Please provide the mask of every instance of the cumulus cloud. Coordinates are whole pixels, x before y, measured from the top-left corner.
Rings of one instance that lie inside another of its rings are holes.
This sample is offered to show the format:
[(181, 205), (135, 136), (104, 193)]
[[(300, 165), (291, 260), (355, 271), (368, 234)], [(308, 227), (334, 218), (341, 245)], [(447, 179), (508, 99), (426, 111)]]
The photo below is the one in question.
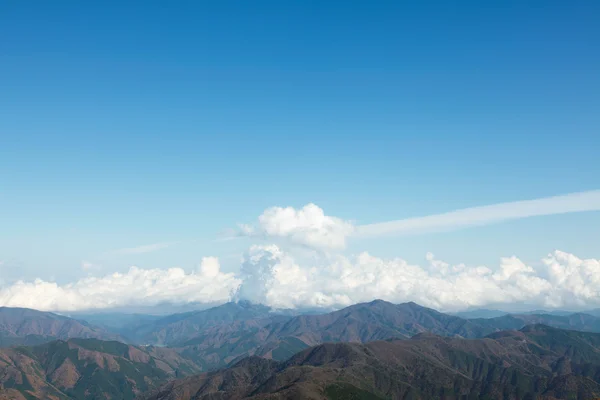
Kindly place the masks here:
[(111, 308), (127, 306), (147, 306), (168, 302), (177, 304), (188, 303), (210, 303), (227, 301), (240, 284), (239, 280), (233, 273), (222, 273), (217, 259), (210, 257), (204, 258), (197, 272), (187, 273), (182, 268), (158, 269), (144, 269), (132, 267), (125, 273), (115, 273), (101, 277), (88, 277), (75, 282), (63, 285), (38, 279), (32, 282), (19, 281), (12, 285), (0, 290), (0, 305), (12, 307), (23, 307), (54, 311), (70, 311)]
[(200, 265), (199, 270), (201, 275), (207, 277), (218, 277), (220, 273), (220, 263), (217, 257), (204, 257)]
[(364, 252), (351, 257), (326, 253), (309, 260), (299, 260), (275, 245), (252, 246), (245, 254), (238, 273), (222, 273), (218, 258), (206, 257), (195, 271), (187, 272), (179, 268), (163, 269), (144, 269), (133, 267), (126, 273), (117, 273), (99, 277), (89, 277), (64, 285), (38, 280), (31, 282), (20, 281), (0, 290), (0, 305), (36, 308), (41, 310), (70, 311), (128, 306), (148, 306), (163, 303), (212, 303), (244, 299), (278, 308), (338, 308), (375, 299), (382, 299), (396, 303), (411, 301), (445, 311), (455, 311), (471, 307), (508, 306), (517, 303), (533, 307), (579, 309), (600, 307), (600, 260), (579, 258), (573, 254), (555, 251), (531, 265), (514, 256), (500, 259), (498, 264), (493, 266), (473, 266), (447, 263), (428, 253), (422, 265), (412, 264), (400, 258), (383, 259)]
[(292, 207), (270, 207), (259, 216), (257, 225), (241, 225), (239, 233), (244, 236), (263, 236), (269, 238), (280, 238), (288, 240), (289, 242), (322, 250), (341, 249), (345, 247), (347, 237), (353, 232), (354, 228), (351, 222), (335, 217), (325, 215), (324, 211), (316, 205), (311, 203), (300, 209), (296, 209)]
[(274, 267), (280, 263), (283, 253), (276, 245), (262, 246), (255, 246), (251, 247), (244, 257), (240, 270), (239, 276), (242, 283), (239, 287), (235, 296), (235, 300), (247, 300), (256, 303), (269, 304), (269, 300), (266, 295), (270, 292), (275, 279), (274, 274)]
[(438, 309), (454, 311), (471, 307), (482, 307), (490, 305), (508, 305), (519, 302), (542, 307), (565, 307), (580, 308), (600, 305), (600, 260), (583, 260), (571, 254), (555, 251), (544, 258), (538, 267), (529, 266), (516, 257), (501, 258), (498, 267), (451, 265), (438, 259), (432, 254), (427, 255), (425, 265), (413, 265), (402, 259), (381, 259), (365, 252), (350, 258), (339, 256), (328, 257), (319, 264), (301, 266), (289, 255), (272, 246), (254, 249), (250, 258), (246, 258), (247, 269), (252, 269), (251, 265), (260, 266), (255, 270), (254, 282), (265, 282), (260, 297), (261, 302), (280, 308), (292, 308), (313, 307), (336, 308), (379, 298), (397, 303), (411, 301)]

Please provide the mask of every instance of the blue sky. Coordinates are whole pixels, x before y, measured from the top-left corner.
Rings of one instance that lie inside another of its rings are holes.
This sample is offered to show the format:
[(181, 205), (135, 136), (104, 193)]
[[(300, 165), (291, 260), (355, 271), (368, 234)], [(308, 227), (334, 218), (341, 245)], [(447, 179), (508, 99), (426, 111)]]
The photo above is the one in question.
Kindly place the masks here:
[[(83, 261), (101, 265), (102, 273), (126, 270), (131, 264), (144, 268), (195, 267), (204, 256), (219, 256), (223, 270), (234, 270), (252, 238), (215, 242), (219, 233), (240, 223), (253, 223), (266, 208), (317, 204), (326, 214), (364, 224), (436, 214), (463, 208), (599, 189), (600, 183), (600, 100), (599, 3), (594, 1), (396, 2), (223, 1), (219, 2), (7, 2), (0, 5), (0, 271), (3, 283), (36, 277), (65, 283), (89, 273), (80, 269)], [(535, 261), (557, 248), (583, 257), (600, 258), (598, 211), (533, 218), (448, 232), (351, 240), (345, 254), (367, 251), (378, 256), (420, 261), (429, 250), (450, 263), (494, 263), (503, 255)], [(178, 243), (153, 253), (121, 254), (115, 250), (164, 242)]]

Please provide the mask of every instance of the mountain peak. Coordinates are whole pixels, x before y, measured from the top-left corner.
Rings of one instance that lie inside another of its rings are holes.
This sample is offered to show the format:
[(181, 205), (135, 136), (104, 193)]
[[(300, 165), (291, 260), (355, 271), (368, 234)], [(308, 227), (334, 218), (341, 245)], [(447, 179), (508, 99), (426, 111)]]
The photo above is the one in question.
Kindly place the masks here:
[(397, 307), (397, 305), (393, 303), (384, 300), (378, 299), (377, 299), (367, 303), (363, 303), (363, 305), (367, 305), (371, 307)]

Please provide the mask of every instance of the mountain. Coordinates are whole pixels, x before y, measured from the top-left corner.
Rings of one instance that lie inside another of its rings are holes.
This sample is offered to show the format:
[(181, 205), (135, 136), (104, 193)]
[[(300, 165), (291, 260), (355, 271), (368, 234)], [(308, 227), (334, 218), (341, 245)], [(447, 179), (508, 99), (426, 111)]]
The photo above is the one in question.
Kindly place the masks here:
[(204, 310), (163, 316), (97, 314), (92, 321), (104, 327), (98, 327), (86, 322), (54, 314), (24, 309), (0, 309), (0, 345), (33, 345), (57, 339), (67, 339), (75, 337), (110, 339), (118, 339), (129, 343), (173, 347), (183, 357), (190, 360), (205, 372), (228, 366), (247, 356), (255, 355), (281, 361), (308, 347), (327, 342), (349, 342), (362, 343), (391, 338), (406, 339), (423, 332), (429, 332), (443, 336), (471, 338), (480, 338), (495, 332), (508, 329), (520, 329), (524, 326), (539, 323), (561, 328), (595, 332), (600, 332), (600, 318), (585, 314), (559, 315), (506, 315), (494, 318), (466, 319), (446, 314), (412, 303), (394, 304), (379, 300), (358, 304), (331, 313), (312, 315), (282, 315), (265, 306), (244, 302), (230, 303)]
[(182, 356), (193, 360), (205, 370), (212, 370), (229, 365), (247, 356), (255, 355), (276, 360), (285, 360), (302, 349), (326, 342), (350, 342), (363, 343), (371, 341), (393, 338), (406, 339), (421, 332), (430, 332), (447, 336), (481, 337), (498, 329), (484, 326), (461, 318), (440, 313), (434, 310), (411, 303), (397, 305), (379, 300), (371, 302), (354, 305), (331, 313), (319, 315), (302, 315), (290, 318), (271, 314), (258, 319), (241, 320), (213, 325), (204, 329), (194, 338), (182, 343), (178, 350)]
[(451, 314), (461, 318), (468, 319), (490, 318), (501, 317), (510, 313), (504, 311), (492, 309), (475, 309), (473, 310), (457, 312)]
[[(308, 346), (329, 341), (341, 341), (362, 342), (393, 337), (407, 337), (426, 331), (448, 336), (481, 337), (498, 330), (517, 329), (532, 323), (541, 323), (557, 327), (587, 331), (600, 331), (600, 318), (586, 314), (504, 314), (491, 318), (492, 310), (466, 314), (471, 317), (483, 313), (486, 318), (463, 318), (459, 316), (446, 314), (412, 303), (396, 305), (379, 300), (368, 303), (357, 304), (337, 311), (321, 314), (300, 314), (284, 310), (275, 311), (265, 306), (246, 302), (228, 303), (208, 309), (164, 316), (136, 314), (104, 313), (78, 316), (101, 327), (104, 332), (112, 332), (130, 343), (176, 347), (199, 346), (203, 348), (218, 347), (231, 341), (254, 341), (265, 344), (267, 348), (275, 346), (272, 341), (285, 340), (283, 347), (289, 347), (288, 337), (295, 343), (301, 342)], [(297, 346), (291, 345), (293, 351), (299, 350)], [(254, 348), (249, 342), (245, 347)], [(291, 351), (283, 351), (289, 356)]]
[(94, 326), (85, 321), (81, 321), (48, 312), (44, 312), (23, 308), (18, 308), (0, 307), (0, 347), (23, 344), (30, 345), (47, 342), (58, 339), (83, 338), (116, 339), (118, 336), (109, 332), (105, 329)]
[[(360, 375), (350, 375), (347, 383), (339, 367), (313, 371), (326, 377), (334, 372), (336, 384), (306, 388), (287, 382), (301, 396), (317, 393), (316, 398), (326, 392), (339, 398), (354, 396), (387, 396), (391, 393), (413, 396), (431, 395), (448, 389), (427, 381), (411, 381), (430, 370), (459, 389), (491, 394), (495, 390), (524, 390), (519, 384), (500, 382), (482, 383), (469, 368), (499, 371), (503, 374), (519, 374), (513, 380), (526, 382), (527, 391), (535, 384), (558, 397), (570, 392), (568, 387), (583, 385), (586, 392), (595, 393), (598, 336), (590, 333), (563, 331), (542, 325), (585, 331), (600, 331), (600, 318), (585, 314), (559, 315), (506, 315), (494, 318), (467, 319), (445, 314), (413, 303), (395, 304), (377, 300), (318, 315), (281, 315), (264, 306), (247, 303), (229, 303), (211, 309), (160, 317), (132, 316), (129, 321), (122, 316), (112, 320), (108, 314), (95, 321), (118, 330), (128, 330), (136, 341), (159, 344), (139, 347), (94, 339), (115, 334), (85, 322), (53, 314), (23, 309), (0, 309), (0, 327), (5, 341), (36, 343), (58, 337), (68, 339), (35, 346), (22, 346), (0, 350), (0, 383), (3, 393), (28, 393), (29, 398), (94, 398), (91, 393), (77, 389), (86, 385), (110, 400), (120, 391), (130, 396), (152, 389), (169, 379), (231, 366), (229, 380), (242, 396), (249, 396), (245, 389), (258, 390), (266, 375), (284, 383), (289, 375), (280, 378), (281, 369), (309, 348), (337, 349), (350, 355), (340, 366), (353, 365), (357, 353), (366, 358), (362, 362), (386, 371), (388, 360), (375, 357), (374, 343), (395, 343), (388, 350), (411, 365), (394, 365), (386, 380), (396, 379), (401, 368), (407, 375), (389, 393), (373, 383), (374, 387), (352, 384)], [(202, 388), (221, 387), (223, 392), (223, 376), (216, 372), (203, 375)], [(300, 379), (317, 379), (312, 375), (303, 377), (308, 361), (301, 361), (290, 370)], [(543, 382), (519, 377), (524, 373), (547, 378)], [(450, 360), (453, 373), (436, 364)], [(571, 374), (557, 381), (552, 373)], [(412, 362), (427, 369), (415, 371)], [(69, 339), (74, 336), (87, 336), (91, 339)], [(481, 356), (494, 366), (481, 364)], [(346, 347), (334, 344), (345, 341)], [(519, 369), (516, 373), (505, 365)], [(486, 338), (479, 341), (464, 338)], [(518, 334), (507, 330), (521, 330)]]
[(192, 360), (204, 370), (213, 370), (227, 366), (247, 356), (255, 355), (281, 361), (305, 348), (327, 342), (353, 342), (360, 343), (391, 338), (406, 339), (423, 332), (429, 332), (444, 336), (457, 336), (467, 338), (480, 338), (495, 332), (508, 329), (519, 329), (528, 324), (540, 323), (568, 329), (600, 332), (600, 318), (582, 314), (568, 316), (548, 315), (506, 315), (501, 317), (469, 320), (446, 314), (412, 303), (406, 303), (397, 305), (379, 300), (368, 303), (361, 303), (328, 314), (289, 316), (274, 314), (267, 307), (245, 303), (229, 303), (207, 310), (170, 316), (155, 321), (139, 329), (136, 335), (142, 338), (143, 343), (156, 343), (176, 347), (181, 355)]
[(545, 314), (511, 314), (500, 317), (484, 319), (471, 319), (469, 321), (480, 326), (483, 331), (489, 331), (511, 329), (519, 329), (526, 325), (537, 324), (542, 324), (558, 328), (567, 329), (590, 332), (600, 332), (600, 318), (588, 314), (578, 313), (569, 315)]
[(272, 327), (278, 336), (294, 336), (299, 338), (309, 345), (331, 341), (354, 342), (364, 342), (395, 337), (400, 338), (407, 338), (422, 332), (430, 332), (450, 336), (458, 335), (467, 337), (482, 336), (484, 331), (480, 325), (458, 317), (444, 314), (432, 309), (420, 306), (412, 302), (397, 305), (380, 300), (376, 300), (369, 303), (358, 304), (327, 314), (296, 317), (276, 327)]
[[(554, 310), (550, 311), (542, 310), (535, 310), (519, 312), (517, 313), (504, 311), (493, 309), (474, 309), (470, 310), (452, 313), (452, 315), (467, 319), (495, 318), (511, 314), (516, 315), (541, 315), (566, 316), (578, 313), (577, 312), (562, 310)], [(600, 316), (599, 310), (591, 310), (582, 313), (596, 316)]]
[(107, 312), (85, 313), (73, 313), (69, 316), (75, 319), (85, 321), (96, 326), (119, 335), (122, 337), (127, 338), (134, 335), (134, 332), (141, 327), (152, 323), (164, 317), (155, 315), (134, 313), (134, 314), (115, 312)]
[(103, 341), (95, 339), (71, 339), (67, 341), (55, 341), (37, 346), (0, 349), (0, 399), (108, 399), (132, 399), (141, 392), (147, 391), (173, 378), (200, 372), (199, 368), (193, 363), (179, 356), (174, 350), (154, 347), (143, 348), (131, 346), (115, 341)]
[(326, 343), (304, 350), (283, 363), (252, 356), (242, 360), (230, 368), (190, 377), (168, 383), (147, 396), (145, 400), (236, 399), (453, 399), (459, 398), (472, 399), (591, 399), (600, 397), (600, 334), (561, 330), (541, 325), (532, 325), (517, 331), (502, 331), (481, 339), (468, 339), (443, 337), (427, 333), (419, 334), (408, 340), (377, 341), (365, 344), (351, 343)]
[(542, 315), (565, 316), (566, 316), (579, 313), (582, 314), (588, 314), (593, 315), (594, 310), (579, 312), (570, 311), (564, 310), (554, 310), (550, 311), (544, 310), (530, 310), (532, 311), (521, 312), (518, 314), (533, 315), (531, 314)]
[(129, 338), (138, 343), (174, 346), (179, 346), (196, 337), (206, 330), (218, 326), (231, 325), (235, 326), (245, 321), (253, 321), (246, 327), (252, 327), (267, 323), (273, 315), (269, 307), (257, 304), (253, 304), (246, 302), (232, 302), (205, 310), (175, 314), (153, 320), (146, 323), (142, 323), (130, 330)]

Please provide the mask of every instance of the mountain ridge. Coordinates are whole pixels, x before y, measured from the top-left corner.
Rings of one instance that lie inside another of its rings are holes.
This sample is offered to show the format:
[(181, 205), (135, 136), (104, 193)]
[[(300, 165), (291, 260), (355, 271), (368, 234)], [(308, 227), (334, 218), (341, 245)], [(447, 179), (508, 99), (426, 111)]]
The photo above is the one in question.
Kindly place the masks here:
[(0, 349), (0, 398), (29, 399), (83, 399), (132, 400), (139, 394), (165, 382), (170, 378), (179, 377), (202, 371), (195, 364), (179, 356), (174, 350), (168, 349), (141, 348), (114, 341), (104, 341), (97, 339), (70, 339), (66, 341), (58, 340), (35, 346), (22, 346)]
[[(226, 369), (170, 382), (144, 397), (149, 400), (233, 399), (279, 399), (296, 398), (319, 399), (369, 398), (378, 399), (404, 398), (421, 399), (437, 399), (464, 396), (471, 398), (522, 398), (535, 395), (540, 399), (566, 398), (573, 395), (582, 399), (590, 399), (600, 395), (600, 334), (561, 330), (541, 325), (532, 325), (519, 331), (508, 331), (480, 339), (451, 338), (428, 334), (421, 334), (407, 340), (376, 341), (365, 344), (353, 343), (326, 343), (301, 351), (286, 361), (278, 362), (252, 357), (245, 359)], [(556, 347), (565, 337), (570, 338), (579, 351), (574, 352), (568, 347)]]
[(36, 344), (59, 339), (66, 339), (74, 337), (108, 339), (118, 339), (119, 335), (102, 328), (92, 325), (85, 321), (78, 320), (57, 314), (53, 313), (24, 308), (0, 307), (0, 347), (9, 345), (30, 344)]

